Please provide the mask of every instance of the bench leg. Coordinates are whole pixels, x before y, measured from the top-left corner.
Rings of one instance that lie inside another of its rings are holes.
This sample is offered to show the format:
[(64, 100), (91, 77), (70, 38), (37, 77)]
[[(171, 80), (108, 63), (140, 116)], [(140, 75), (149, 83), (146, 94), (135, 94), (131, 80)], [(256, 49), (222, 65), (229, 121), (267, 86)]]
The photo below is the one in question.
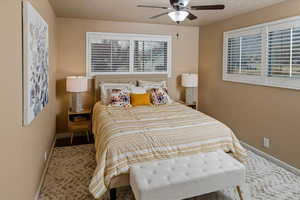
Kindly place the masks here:
[(111, 190), (110, 188), (110, 200), (116, 200), (117, 196), (117, 192), (116, 188), (112, 188)]
[(237, 186), (237, 190), (240, 198), (240, 200), (243, 200), (242, 192), (241, 191), (240, 186)]

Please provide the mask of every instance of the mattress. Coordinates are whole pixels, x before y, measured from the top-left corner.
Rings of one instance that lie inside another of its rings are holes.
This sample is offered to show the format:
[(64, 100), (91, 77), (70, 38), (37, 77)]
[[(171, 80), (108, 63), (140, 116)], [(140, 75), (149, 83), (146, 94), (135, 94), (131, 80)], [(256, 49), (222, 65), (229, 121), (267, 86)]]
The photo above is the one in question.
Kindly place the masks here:
[(154, 160), (165, 159), (211, 151), (222, 150), (226, 152), (231, 152), (235, 158), (243, 161), (247, 155), (245, 150), (240, 144), (238, 140), (230, 128), (213, 118), (200, 112), (179, 103), (175, 103), (158, 106), (141, 106), (128, 108), (112, 107), (106, 106), (99, 102), (94, 106), (93, 119), (93, 131), (95, 138), (96, 157), (97, 165), (89, 187), (90, 192), (97, 198), (102, 198), (109, 187), (113, 178), (122, 175), (128, 174), (131, 165)]

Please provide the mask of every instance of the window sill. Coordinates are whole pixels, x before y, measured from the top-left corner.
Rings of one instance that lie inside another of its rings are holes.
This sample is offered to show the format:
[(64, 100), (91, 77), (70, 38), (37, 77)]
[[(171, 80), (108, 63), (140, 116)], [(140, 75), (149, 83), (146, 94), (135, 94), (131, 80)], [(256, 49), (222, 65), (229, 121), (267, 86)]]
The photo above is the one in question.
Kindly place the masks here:
[(300, 90), (300, 80), (296, 79), (285, 78), (267, 77), (264, 78), (260, 77), (253, 77), (245, 75), (231, 75), (227, 74), (223, 76), (223, 80), (226, 81), (242, 83), (247, 84), (264, 86), (273, 87), (285, 88), (289, 89)]

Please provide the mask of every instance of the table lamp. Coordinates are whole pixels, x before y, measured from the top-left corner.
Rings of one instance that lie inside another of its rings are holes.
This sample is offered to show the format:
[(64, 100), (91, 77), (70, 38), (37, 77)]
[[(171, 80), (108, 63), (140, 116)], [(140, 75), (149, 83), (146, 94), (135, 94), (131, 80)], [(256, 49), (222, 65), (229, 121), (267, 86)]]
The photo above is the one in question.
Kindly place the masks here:
[(82, 107), (81, 102), (80, 93), (88, 91), (88, 84), (87, 77), (81, 76), (68, 76), (66, 79), (66, 91), (72, 93), (72, 100), (71, 107), (71, 111), (75, 112), (79, 112), (82, 111)]
[(181, 81), (182, 86), (185, 87), (185, 102), (187, 105), (191, 105), (195, 104), (195, 88), (198, 87), (198, 74), (194, 74), (186, 73), (184, 74), (182, 74)]

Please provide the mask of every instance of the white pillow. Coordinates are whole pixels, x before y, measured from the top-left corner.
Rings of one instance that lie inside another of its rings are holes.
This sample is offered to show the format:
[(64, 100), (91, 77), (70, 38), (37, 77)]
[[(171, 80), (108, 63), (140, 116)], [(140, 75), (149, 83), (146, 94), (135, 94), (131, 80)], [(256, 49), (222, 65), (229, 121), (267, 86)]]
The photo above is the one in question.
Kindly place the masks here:
[(138, 86), (143, 87), (144, 87), (146, 91), (153, 88), (166, 88), (167, 90), (167, 82), (165, 81), (150, 81), (138, 80)]
[(112, 83), (102, 82), (101, 84), (100, 82), (101, 96), (101, 101), (104, 105), (108, 105), (109, 103), (109, 91), (113, 89), (126, 89), (130, 91), (131, 91), (131, 88), (135, 86), (134, 85), (133, 83)]
[(145, 94), (146, 93), (146, 89), (143, 87), (132, 87), (131, 89), (131, 93), (136, 94)]

